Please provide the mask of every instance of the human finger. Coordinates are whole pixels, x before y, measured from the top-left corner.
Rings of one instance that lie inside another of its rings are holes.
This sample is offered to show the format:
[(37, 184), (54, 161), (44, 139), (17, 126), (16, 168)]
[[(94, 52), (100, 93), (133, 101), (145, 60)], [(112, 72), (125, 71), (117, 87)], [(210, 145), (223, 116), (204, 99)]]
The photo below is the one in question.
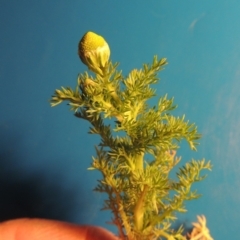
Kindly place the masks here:
[(0, 240), (67, 240), (95, 240), (99, 239), (104, 240), (117, 240), (119, 239), (110, 232), (103, 228), (95, 226), (83, 225), (78, 225), (57, 221), (52, 220), (36, 219), (29, 219), (25, 218), (23, 219), (19, 219), (7, 221), (0, 224)]

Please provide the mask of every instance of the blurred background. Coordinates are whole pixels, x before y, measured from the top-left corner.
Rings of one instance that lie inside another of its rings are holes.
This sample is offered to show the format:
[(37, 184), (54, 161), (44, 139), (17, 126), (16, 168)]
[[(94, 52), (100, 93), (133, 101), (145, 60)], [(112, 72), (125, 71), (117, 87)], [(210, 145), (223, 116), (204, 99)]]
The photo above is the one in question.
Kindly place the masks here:
[[(191, 222), (196, 221), (196, 215), (203, 214), (207, 217), (208, 225), (214, 239), (240, 239), (239, 217), (240, 213), (240, 177), (239, 173), (240, 167), (239, 159), (240, 149), (240, 34), (239, 28), (240, 16), (240, 2), (236, 0), (156, 1), (109, 1), (60, 0), (46, 1), (28, 0), (16, 1), (0, 0), (0, 111), (0, 221), (22, 217), (37, 217), (67, 221), (80, 224), (92, 224), (102, 226), (116, 232), (114, 227), (105, 223), (111, 218), (110, 212), (100, 211), (105, 196), (92, 191), (100, 175), (96, 172), (87, 170), (95, 153), (94, 146), (99, 143), (99, 138), (87, 134), (89, 126), (87, 122), (74, 117), (66, 103), (51, 109), (49, 101), (55, 89), (64, 86), (76, 87), (78, 73), (82, 73), (87, 69), (80, 61), (77, 54), (77, 45), (84, 32), (93, 31), (105, 37), (111, 48), (111, 58), (113, 62), (119, 62), (124, 75), (134, 68), (141, 68), (143, 63), (150, 63), (155, 54), (160, 58), (167, 57), (169, 63), (159, 76), (162, 80), (155, 86), (159, 95), (167, 93), (169, 97), (173, 97), (178, 107), (174, 114), (181, 115), (186, 114), (186, 118), (191, 122), (195, 122), (202, 136), (197, 152), (192, 152), (185, 143), (178, 153), (186, 162), (192, 158), (212, 160), (213, 172), (207, 172), (208, 178), (195, 186), (203, 196), (198, 200), (187, 203), (188, 213), (179, 216), (179, 222), (189, 227)], [(154, 98), (152, 103), (157, 102), (158, 98)]]

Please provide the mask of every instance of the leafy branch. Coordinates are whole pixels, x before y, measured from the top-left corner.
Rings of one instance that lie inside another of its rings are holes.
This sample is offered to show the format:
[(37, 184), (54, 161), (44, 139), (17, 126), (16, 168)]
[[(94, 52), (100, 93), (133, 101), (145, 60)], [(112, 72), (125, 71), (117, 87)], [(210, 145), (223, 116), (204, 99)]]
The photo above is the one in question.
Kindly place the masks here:
[[(169, 99), (167, 95), (160, 98), (156, 106), (150, 107), (146, 101), (155, 96), (155, 90), (151, 85), (159, 82), (158, 74), (167, 63), (166, 58), (158, 60), (155, 55), (152, 64), (144, 64), (141, 70), (134, 69), (125, 77), (117, 70), (118, 64), (113, 64), (108, 61), (108, 52), (95, 52), (91, 49), (86, 52), (84, 47), (90, 47), (81, 43), (79, 53), (82, 61), (95, 73), (95, 77), (91, 76), (86, 72), (78, 76), (77, 86), (74, 91), (69, 87), (56, 90), (51, 100), (51, 106), (56, 106), (64, 101), (68, 102), (76, 117), (86, 120), (91, 124), (89, 134), (97, 134), (101, 137), (101, 141), (96, 149), (96, 154), (88, 170), (99, 170), (102, 174), (102, 178), (98, 180), (95, 190), (107, 194), (103, 209), (112, 211), (113, 215), (112, 223), (117, 226), (121, 239), (135, 240), (140, 239), (187, 239), (182, 235), (183, 229), (174, 232), (170, 226), (176, 219), (176, 212), (186, 212), (184, 201), (195, 199), (201, 195), (191, 189), (193, 183), (203, 180), (207, 176), (200, 173), (204, 170), (211, 170), (211, 163), (204, 160), (192, 160), (178, 169), (175, 179), (170, 177), (171, 172), (181, 160), (176, 153), (182, 140), (187, 141), (191, 150), (196, 150), (201, 135), (198, 133), (196, 125), (185, 120), (185, 116), (177, 117), (170, 114), (176, 107), (173, 102), (173, 98)], [(108, 49), (104, 42), (103, 49)], [(107, 119), (113, 119), (108, 124)], [(98, 38), (101, 43), (102, 39)]]

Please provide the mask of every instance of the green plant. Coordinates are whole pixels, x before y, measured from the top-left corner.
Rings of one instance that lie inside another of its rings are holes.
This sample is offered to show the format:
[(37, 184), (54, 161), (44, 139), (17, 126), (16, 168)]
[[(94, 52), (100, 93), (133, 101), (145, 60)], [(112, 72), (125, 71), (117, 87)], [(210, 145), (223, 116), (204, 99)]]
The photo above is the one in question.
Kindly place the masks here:
[[(57, 90), (51, 100), (51, 105), (55, 106), (67, 100), (76, 117), (89, 121), (91, 125), (89, 134), (98, 134), (102, 139), (96, 150), (96, 155), (89, 170), (98, 170), (103, 174), (95, 190), (108, 195), (103, 208), (112, 211), (113, 215), (112, 223), (117, 226), (120, 238), (132, 240), (137, 239), (187, 239), (182, 233), (182, 227), (176, 231), (171, 229), (171, 225), (176, 219), (176, 212), (186, 212), (184, 201), (198, 198), (199, 194), (191, 189), (192, 184), (206, 178), (199, 173), (205, 169), (211, 170), (211, 163), (204, 160), (192, 160), (177, 170), (175, 179), (170, 177), (171, 170), (175, 169), (181, 158), (176, 156), (176, 152), (179, 148), (180, 142), (185, 139), (189, 144), (191, 150), (195, 150), (200, 136), (195, 125), (185, 120), (185, 116), (177, 117), (170, 114), (176, 107), (173, 103), (173, 98), (169, 99), (166, 95), (160, 98), (156, 106), (150, 107), (146, 102), (155, 95), (155, 90), (150, 86), (159, 82), (157, 75), (167, 63), (166, 57), (160, 60), (155, 56), (151, 65), (144, 64), (141, 70), (133, 69), (127, 77), (123, 77), (121, 72), (117, 70), (118, 63), (114, 64), (109, 60), (110, 54), (110, 48), (104, 39), (91, 31), (84, 35), (79, 44), (79, 55), (82, 61), (95, 74), (91, 77), (87, 72), (79, 75), (77, 86), (75, 90), (68, 87)], [(106, 123), (106, 119), (111, 119), (110, 123)], [(192, 239), (200, 239), (192, 235)]]

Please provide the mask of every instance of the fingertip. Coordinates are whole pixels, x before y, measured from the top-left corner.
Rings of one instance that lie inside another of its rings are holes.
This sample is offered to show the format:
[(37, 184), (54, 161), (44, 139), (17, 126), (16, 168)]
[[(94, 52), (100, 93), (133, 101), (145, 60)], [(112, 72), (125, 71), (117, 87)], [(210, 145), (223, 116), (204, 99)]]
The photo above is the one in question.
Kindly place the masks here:
[(104, 240), (115, 240), (119, 239), (110, 232), (103, 228), (94, 226), (81, 226), (73, 224), (58, 221), (39, 219), (30, 219), (24, 218), (26, 219), (19, 219), (7, 221), (0, 224), (0, 240), (67, 240), (65, 239), (72, 240), (95, 240), (99, 239)]
[(87, 236), (86, 240), (91, 239), (91, 240), (95, 239), (96, 240), (96, 239), (103, 240), (120, 240), (119, 238), (112, 233), (105, 229), (101, 227), (93, 226), (95, 227), (91, 226), (92, 227), (86, 226), (87, 230), (87, 232), (86, 236)]

